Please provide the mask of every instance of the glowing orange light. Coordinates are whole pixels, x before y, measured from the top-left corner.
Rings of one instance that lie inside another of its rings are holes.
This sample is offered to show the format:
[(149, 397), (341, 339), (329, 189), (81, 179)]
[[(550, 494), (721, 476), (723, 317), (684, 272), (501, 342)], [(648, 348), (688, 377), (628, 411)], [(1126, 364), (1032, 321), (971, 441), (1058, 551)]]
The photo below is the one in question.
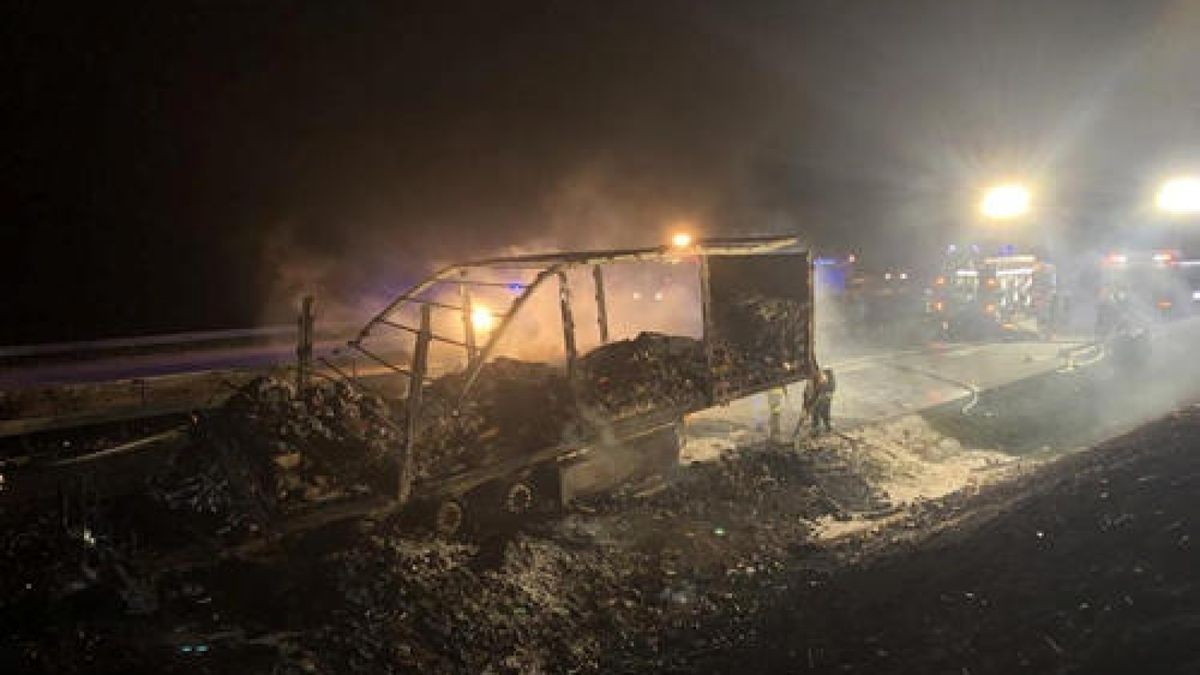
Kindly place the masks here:
[(477, 306), (472, 309), (471, 316), (472, 327), (477, 331), (484, 332), (491, 330), (495, 324), (495, 317), (491, 311), (481, 306)]
[(671, 245), (677, 248), (685, 248), (692, 245), (693, 241), (693, 238), (691, 234), (684, 232), (678, 232), (671, 236)]
[(946, 280), (944, 276), (939, 276), (935, 278), (934, 284), (938, 286), (940, 286), (944, 285)]

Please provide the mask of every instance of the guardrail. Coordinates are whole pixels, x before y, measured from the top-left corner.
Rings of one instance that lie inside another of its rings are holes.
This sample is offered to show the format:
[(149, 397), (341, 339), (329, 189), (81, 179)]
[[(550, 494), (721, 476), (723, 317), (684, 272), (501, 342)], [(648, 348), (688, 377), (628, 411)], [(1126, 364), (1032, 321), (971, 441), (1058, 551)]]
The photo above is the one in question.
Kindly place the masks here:
[[(101, 356), (108, 353), (136, 350), (155, 351), (168, 348), (191, 347), (200, 347), (225, 343), (290, 341), (296, 339), (297, 327), (293, 325), (274, 325), (251, 328), (212, 330), (92, 340), (23, 345), (0, 346), (0, 361), (36, 360), (40, 358), (63, 358)], [(358, 327), (354, 324), (323, 325), (316, 333), (317, 339), (342, 341), (353, 335)]]

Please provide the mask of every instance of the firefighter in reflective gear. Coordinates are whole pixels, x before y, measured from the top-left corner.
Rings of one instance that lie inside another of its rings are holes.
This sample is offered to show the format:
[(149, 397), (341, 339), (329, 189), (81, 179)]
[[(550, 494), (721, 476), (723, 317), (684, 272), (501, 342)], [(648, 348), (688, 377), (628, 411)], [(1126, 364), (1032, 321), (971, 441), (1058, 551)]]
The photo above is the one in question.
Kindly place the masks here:
[(826, 431), (832, 431), (831, 418), (831, 409), (833, 397), (836, 387), (836, 383), (832, 369), (824, 369), (819, 372), (816, 378), (810, 380), (806, 389), (804, 407), (810, 418), (812, 436), (819, 434), (820, 426), (824, 425)]

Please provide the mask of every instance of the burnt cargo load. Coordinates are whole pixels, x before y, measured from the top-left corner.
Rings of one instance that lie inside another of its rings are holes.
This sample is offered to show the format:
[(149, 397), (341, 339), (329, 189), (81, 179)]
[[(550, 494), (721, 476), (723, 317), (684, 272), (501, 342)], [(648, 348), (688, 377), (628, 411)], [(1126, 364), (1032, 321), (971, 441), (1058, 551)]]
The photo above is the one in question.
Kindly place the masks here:
[(709, 366), (713, 402), (725, 401), (807, 377), (812, 371), (812, 283), (806, 254), (781, 254), (713, 257), (707, 260), (708, 288), (706, 304), (710, 318), (706, 329), (710, 350)]
[(712, 381), (702, 341), (687, 337), (642, 331), (636, 338), (612, 343), (593, 350), (580, 360), (580, 403), (604, 417), (621, 418), (660, 410), (681, 409), (686, 410), (707, 407)]
[(426, 388), (417, 426), (415, 462), (417, 480), (449, 475), (520, 455), (527, 451), (573, 442), (580, 439), (579, 417), (569, 382), (563, 370), (550, 364), (526, 362), (508, 358), (497, 358), (480, 368), (471, 397), (460, 399), (465, 371), (438, 378)]
[(468, 397), (458, 398), (465, 371), (439, 378), (426, 388), (418, 428), (417, 451), (418, 476), (443, 475), (548, 446), (577, 444), (598, 436), (596, 426), (664, 411), (690, 410), (707, 407), (711, 382), (701, 340), (644, 331), (632, 339), (618, 341), (598, 347), (579, 358), (573, 378), (562, 367), (501, 357), (483, 365)]

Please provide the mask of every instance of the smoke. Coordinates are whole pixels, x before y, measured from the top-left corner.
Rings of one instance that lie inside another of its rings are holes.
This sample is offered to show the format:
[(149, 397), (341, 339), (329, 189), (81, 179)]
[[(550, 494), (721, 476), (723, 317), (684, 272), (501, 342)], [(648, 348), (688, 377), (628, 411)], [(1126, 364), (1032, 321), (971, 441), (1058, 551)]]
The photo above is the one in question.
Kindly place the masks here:
[(652, 3), (494, 3), (472, 9), (420, 2), (373, 6), (203, 3), (183, 13), (165, 5), (98, 19), (33, 3), (12, 14), (7, 56), (22, 77), (10, 102), (21, 132), (9, 139), (13, 180), (4, 184), (19, 264), (54, 250), (56, 265), (12, 264), (10, 330), (49, 337), (78, 329), (44, 307), (79, 300), (73, 320), (98, 332), (216, 327), (289, 320), (296, 294), (315, 289), (328, 316), (365, 317), (439, 262), (518, 250), (639, 245), (659, 241), (679, 221), (704, 235), (794, 230), (819, 247), (854, 248), (883, 265), (927, 255), (972, 218), (979, 183), (1021, 177), (1033, 182), (1040, 226), (1077, 239), (1150, 215), (1135, 208), (1164, 176), (1197, 168), (1195, 2), (991, 1), (701, 3), (670, 0)]
[[(260, 266), (266, 279), (266, 318), (273, 318), (279, 315), (279, 308), (297, 308), (305, 296), (312, 295), (323, 299), (334, 295), (333, 290), (337, 286), (338, 270), (334, 259), (306, 249), (297, 244), (293, 226), (284, 223), (277, 225), (268, 231), (263, 240)], [(340, 303), (334, 302), (333, 307), (340, 307)]]
[[(790, 8), (774, 14), (667, 3), (600, 10), (568, 6), (521, 15), (520, 39), (497, 29), (515, 17), (418, 17), (416, 36), (398, 42), (387, 26), (362, 33), (362, 45), (327, 45), (310, 57), (285, 34), (297, 79), (306, 82), (304, 112), (269, 134), (297, 144), (281, 153), (290, 167), (274, 200), (285, 213), (301, 213), (284, 235), (271, 234), (262, 248), (264, 265), (275, 269), (259, 315), (280, 320), (301, 288), (315, 288), (327, 313), (361, 320), (439, 264), (488, 255), (536, 251), (637, 246), (658, 243), (682, 224), (701, 236), (794, 231), (821, 248), (854, 249), (879, 266), (926, 260), (972, 222), (979, 184), (1021, 172), (1035, 180), (1041, 231), (1022, 234), (1067, 241), (1094, 223), (1087, 213), (1117, 198), (1102, 195), (1130, 169), (1127, 158), (1148, 152), (1163, 133), (1141, 128), (1137, 113), (1160, 99), (1167, 72), (1185, 72), (1189, 58), (1168, 21), (1191, 16), (1190, 12), (1086, 12), (1095, 24), (1076, 32), (1078, 10), (1019, 2), (1001, 12), (990, 3), (920, 3), (912, 10), (875, 3)], [(1186, 101), (1178, 98), (1153, 117), (1177, 132)], [(362, 87), (346, 87), (345, 68), (353, 68)], [(312, 117), (332, 122), (311, 133)], [(1097, 179), (1100, 190), (1080, 187)], [(1135, 199), (1129, 188), (1118, 199)]]
[[(269, 273), (261, 314), (265, 322), (285, 321), (304, 294), (317, 295), (322, 321), (363, 323), (413, 284), (445, 266), (481, 258), (574, 250), (603, 250), (662, 245), (674, 231), (686, 231), (697, 237), (737, 233), (712, 223), (717, 206), (714, 195), (674, 195), (633, 184), (607, 162), (597, 160), (567, 174), (531, 204), (521, 225), (480, 233), (475, 222), (435, 231), (405, 223), (349, 230), (336, 251), (324, 250), (303, 238), (304, 231), (289, 223), (271, 229), (261, 248), (261, 267)], [(611, 335), (628, 335), (631, 314), (640, 314), (646, 329), (663, 330), (670, 326), (686, 326), (691, 319), (674, 319), (672, 313), (698, 313), (698, 309), (678, 310), (675, 295), (688, 295), (679, 266), (623, 264), (608, 271)], [(562, 344), (556, 281), (548, 284), (527, 302), (520, 327), (514, 326), (510, 355), (544, 353), (550, 344)], [(580, 313), (575, 322), (592, 329), (596, 324), (593, 281), (590, 270), (575, 270), (569, 277)], [(500, 311), (514, 300), (509, 292), (480, 289), (475, 303)], [(493, 283), (531, 282), (532, 276), (513, 272), (478, 278)], [(446, 287), (430, 298), (449, 304), (457, 303), (458, 288)], [(446, 326), (458, 336), (463, 328)], [(487, 211), (486, 204), (468, 211)]]

